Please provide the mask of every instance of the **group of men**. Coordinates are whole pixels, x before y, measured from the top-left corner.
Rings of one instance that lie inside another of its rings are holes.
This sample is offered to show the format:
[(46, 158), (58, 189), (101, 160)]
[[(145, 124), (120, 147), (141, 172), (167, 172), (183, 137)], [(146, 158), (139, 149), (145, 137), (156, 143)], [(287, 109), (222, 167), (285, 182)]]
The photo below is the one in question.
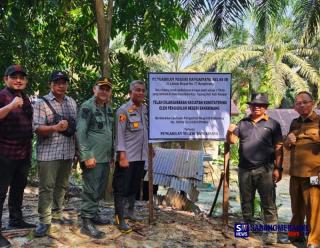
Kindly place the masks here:
[[(239, 140), (239, 170), (238, 174), (242, 213), (244, 222), (249, 225), (255, 225), (254, 210), (254, 198), (257, 189), (260, 196), (264, 225), (278, 225), (278, 219), (275, 195), (276, 184), (282, 179), (283, 146), (290, 151), (290, 183), (289, 188), (291, 199), (292, 218), (290, 224), (291, 231), (288, 232), (288, 238), (285, 242), (304, 242), (307, 232), (307, 248), (320, 247), (320, 186), (319, 182), (320, 174), (320, 117), (314, 110), (315, 105), (312, 96), (309, 92), (303, 91), (296, 94), (294, 108), (300, 116), (292, 121), (288, 135), (283, 140), (280, 124), (267, 115), (266, 111), (269, 104), (267, 95), (263, 93), (254, 94), (248, 103), (250, 110), (250, 116), (243, 118), (238, 124), (230, 124), (226, 138), (227, 142), (234, 144)], [(264, 240), (266, 244), (274, 244), (278, 241), (277, 232), (267, 232)], [(304, 221), (306, 217), (307, 228), (304, 228)], [(314, 184), (312, 178), (318, 178)]]
[[(81, 232), (93, 238), (103, 238), (105, 233), (97, 229), (95, 225), (109, 224), (109, 220), (99, 213), (99, 201), (103, 196), (113, 158), (115, 153), (115, 170), (112, 182), (115, 208), (115, 224), (123, 233), (131, 232), (130, 226), (126, 223), (125, 218), (135, 221), (141, 220), (134, 212), (135, 199), (144, 173), (144, 165), (147, 158), (148, 136), (148, 119), (146, 106), (143, 104), (145, 96), (145, 83), (137, 79), (130, 84), (130, 100), (119, 108), (114, 119), (110, 104), (112, 93), (112, 81), (108, 78), (101, 78), (93, 86), (93, 97), (83, 103), (78, 111), (75, 100), (65, 94), (68, 88), (69, 78), (64, 71), (55, 71), (51, 73), (48, 85), (51, 91), (32, 106), (24, 91), (27, 85), (27, 73), (21, 65), (11, 65), (5, 70), (4, 81), (6, 86), (0, 93), (0, 227), (5, 198), (9, 187), (9, 228), (28, 228), (35, 227), (35, 236), (41, 237), (46, 235), (52, 223), (71, 224), (72, 220), (62, 217), (64, 197), (77, 148), (83, 175), (84, 186), (82, 196), (81, 215), (82, 221)], [(254, 198), (257, 189), (261, 199), (261, 205), (265, 224), (277, 225), (278, 221), (275, 193), (276, 184), (282, 179), (283, 146), (291, 152), (290, 181), (290, 189), (292, 213), (291, 225), (303, 226), (306, 217), (308, 230), (307, 246), (311, 248), (320, 246), (320, 186), (311, 184), (310, 178), (320, 175), (320, 117), (314, 111), (314, 102), (310, 93), (304, 91), (297, 94), (295, 100), (295, 110), (301, 115), (292, 121), (288, 135), (283, 139), (280, 124), (265, 113), (269, 104), (266, 93), (254, 94), (249, 102), (250, 114), (236, 125), (231, 123), (228, 130), (226, 140), (232, 144), (239, 140), (239, 183), (242, 213), (245, 223), (253, 225), (255, 221), (254, 216)], [(24, 190), (31, 162), (33, 131), (37, 136), (36, 152), (39, 176), (39, 200), (38, 204), (39, 222), (37, 226), (24, 222), (21, 210)], [(289, 239), (293, 242), (305, 241), (305, 232), (288, 232)], [(270, 244), (277, 243), (277, 233), (271, 232), (266, 234), (265, 243)], [(0, 248), (10, 247), (10, 243), (0, 232)], [(128, 203), (127, 211), (123, 208)], [(116, 127), (115, 133), (112, 126)]]
[[(103, 238), (105, 233), (97, 229), (95, 225), (109, 224), (109, 220), (99, 213), (99, 202), (102, 198), (106, 188), (110, 167), (113, 163), (113, 157), (115, 152), (115, 171), (113, 181), (113, 185), (115, 208), (115, 224), (120, 231), (128, 234), (132, 228), (126, 223), (125, 218), (135, 221), (141, 221), (134, 213), (135, 196), (139, 190), (144, 171), (144, 165), (147, 158), (147, 144), (148, 140), (147, 121), (147, 111), (144, 104), (145, 90), (145, 83), (139, 80), (133, 81), (130, 85), (130, 101), (119, 108), (115, 120), (111, 108), (112, 83), (109, 77), (100, 78), (93, 86), (93, 97), (83, 103), (78, 111), (75, 100), (66, 95), (69, 82), (69, 76), (64, 71), (53, 71), (49, 78), (48, 85), (50, 89), (49, 93), (41, 98), (32, 105), (24, 91), (27, 85), (27, 73), (21, 65), (11, 65), (5, 71), (4, 80), (6, 87), (0, 93), (0, 228), (4, 203), (9, 186), (10, 188), (8, 201), (9, 215), (8, 228), (35, 228), (34, 235), (40, 237), (47, 235), (52, 222), (62, 225), (72, 224), (72, 220), (63, 216), (63, 203), (73, 162), (79, 157), (84, 182), (81, 209), (81, 232), (93, 238)], [(25, 222), (22, 213), (23, 193), (27, 183), (28, 172), (31, 165), (32, 143), (33, 133), (36, 133), (36, 152), (39, 180), (39, 198), (38, 205), (39, 223), (36, 225)], [(0, 248), (11, 247), (10, 243), (0, 232)], [(127, 200), (129, 209), (124, 209)], [(114, 133), (114, 119), (116, 128)]]

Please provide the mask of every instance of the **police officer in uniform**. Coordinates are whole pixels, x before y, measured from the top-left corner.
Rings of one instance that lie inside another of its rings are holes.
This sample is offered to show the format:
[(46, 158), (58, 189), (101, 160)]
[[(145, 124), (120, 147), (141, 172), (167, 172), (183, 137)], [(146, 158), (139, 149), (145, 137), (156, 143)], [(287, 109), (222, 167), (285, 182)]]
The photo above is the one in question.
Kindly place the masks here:
[(141, 181), (143, 177), (145, 161), (147, 161), (148, 147), (147, 107), (143, 104), (145, 96), (145, 83), (140, 80), (136, 80), (130, 83), (130, 101), (124, 104), (117, 110), (116, 119), (116, 165), (113, 180), (113, 185), (115, 209), (115, 224), (121, 232), (127, 233), (131, 231), (131, 229), (126, 223), (124, 219), (124, 201), (126, 197), (129, 203), (126, 219), (127, 218), (133, 221), (139, 221), (143, 219), (137, 217), (134, 213), (135, 196), (140, 187)]
[(110, 78), (102, 78), (98, 80), (93, 88), (94, 96), (82, 104), (78, 114), (77, 127), (77, 137), (79, 148), (84, 186), (83, 189), (81, 211), (82, 224), (81, 233), (82, 233), (94, 238), (103, 238), (105, 233), (96, 229), (94, 224), (99, 225), (109, 224), (108, 220), (98, 214), (99, 200), (102, 199), (104, 191), (106, 187), (113, 153), (112, 149), (113, 145), (113, 117), (110, 105), (112, 90), (112, 84)]

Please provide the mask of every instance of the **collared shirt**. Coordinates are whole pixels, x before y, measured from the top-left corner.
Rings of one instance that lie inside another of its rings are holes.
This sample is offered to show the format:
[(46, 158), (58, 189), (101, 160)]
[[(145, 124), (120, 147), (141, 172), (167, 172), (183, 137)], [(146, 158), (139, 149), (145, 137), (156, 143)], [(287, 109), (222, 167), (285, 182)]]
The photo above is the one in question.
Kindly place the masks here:
[(280, 124), (275, 120), (266, 115), (258, 121), (254, 122), (250, 117), (250, 116), (243, 119), (238, 123), (237, 127), (233, 133), (238, 137), (240, 141), (239, 154), (240, 159), (239, 163), (239, 167), (243, 168), (248, 169), (256, 168), (260, 166), (264, 166), (270, 164), (274, 164), (275, 156), (275, 145), (282, 142), (282, 134)]
[(92, 97), (92, 98), (83, 103), (80, 108), (77, 119), (77, 137), (80, 156), (81, 161), (87, 160), (91, 158), (95, 158), (97, 163), (103, 163), (110, 162), (112, 157), (113, 135), (113, 115), (110, 106), (106, 105), (102, 107), (97, 106), (95, 101), (96, 97)]
[(13, 110), (4, 118), (0, 120), (0, 155), (13, 160), (17, 160), (29, 158), (31, 157), (31, 153), (32, 127), (32, 107), (28, 97), (23, 93), (21, 91), (21, 95), (15, 91), (9, 88), (6, 88), (0, 91), (0, 108), (1, 108), (11, 103), (16, 96), (22, 97), (24, 102), (22, 108), (17, 108)]
[(128, 162), (137, 161), (147, 161), (148, 155), (148, 116), (147, 109), (145, 105), (141, 105), (139, 108), (135, 106), (131, 100), (124, 104), (117, 110), (116, 119), (116, 152), (125, 151)]
[[(47, 161), (62, 160), (73, 159), (75, 154), (75, 136), (67, 137), (62, 134), (58, 132), (55, 132), (47, 136), (37, 135), (37, 141), (36, 152), (37, 160), (42, 161)], [(48, 95), (44, 96), (50, 103), (57, 113), (63, 116), (76, 118), (77, 107), (75, 101), (71, 97), (65, 96), (61, 103), (57, 101), (51, 91)], [(48, 105), (40, 98), (34, 105), (34, 119), (33, 117), (34, 130), (36, 130), (39, 126), (44, 125), (54, 125), (54, 116)]]
[(319, 134), (320, 122), (320, 117), (314, 112), (310, 116), (303, 120), (301, 116), (293, 120), (291, 124), (289, 133), (295, 134), (296, 138), (296, 143), (290, 147), (291, 154), (290, 159), (291, 160), (289, 172), (290, 176), (305, 177), (316, 176), (320, 170), (320, 138)]

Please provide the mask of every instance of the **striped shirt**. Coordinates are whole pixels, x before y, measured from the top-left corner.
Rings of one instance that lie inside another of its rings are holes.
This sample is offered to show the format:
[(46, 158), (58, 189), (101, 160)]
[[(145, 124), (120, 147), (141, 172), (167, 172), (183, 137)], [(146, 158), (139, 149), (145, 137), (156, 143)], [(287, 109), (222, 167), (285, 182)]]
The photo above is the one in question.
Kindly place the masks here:
[[(41, 161), (45, 161), (64, 160), (73, 159), (75, 154), (75, 136), (67, 137), (60, 133), (55, 132), (47, 136), (43, 136), (37, 135), (37, 139), (36, 152), (37, 160)], [(33, 127), (35, 131), (39, 126), (44, 125), (51, 126), (57, 123), (53, 123), (54, 116), (48, 105), (40, 98), (34, 105)], [(57, 113), (63, 116), (76, 118), (77, 107), (75, 101), (71, 97), (65, 96), (62, 103), (58, 102), (51, 91), (48, 95), (44, 96), (50, 103)]]

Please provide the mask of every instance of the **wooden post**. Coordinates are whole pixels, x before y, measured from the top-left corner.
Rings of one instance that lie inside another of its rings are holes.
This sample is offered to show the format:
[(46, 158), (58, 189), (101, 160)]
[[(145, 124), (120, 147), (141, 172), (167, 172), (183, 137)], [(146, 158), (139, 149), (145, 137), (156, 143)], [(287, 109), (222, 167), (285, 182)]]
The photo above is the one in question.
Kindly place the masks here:
[(154, 219), (153, 206), (153, 148), (151, 143), (149, 144), (148, 145), (148, 182), (149, 200), (149, 225), (151, 225)]
[(223, 190), (223, 219), (224, 231), (227, 235), (228, 231), (228, 218), (229, 198), (229, 168), (230, 148), (230, 144), (226, 142), (224, 144), (224, 171)]
[(220, 179), (218, 187), (216, 193), (212, 206), (208, 215), (208, 217), (211, 217), (217, 201), (218, 197), (222, 184), (224, 177), (224, 172), (222, 172), (220, 176)]

